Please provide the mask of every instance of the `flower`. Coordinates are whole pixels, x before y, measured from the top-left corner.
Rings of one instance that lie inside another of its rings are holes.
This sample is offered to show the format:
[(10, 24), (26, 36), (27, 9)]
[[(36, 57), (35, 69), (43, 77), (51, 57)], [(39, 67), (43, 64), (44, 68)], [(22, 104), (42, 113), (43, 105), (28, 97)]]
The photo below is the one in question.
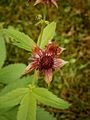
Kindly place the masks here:
[(24, 72), (24, 74), (30, 73), (31, 71), (35, 69), (38, 70), (40, 71), (38, 72), (45, 74), (45, 80), (48, 85), (51, 83), (52, 79), (52, 72), (56, 69), (60, 68), (67, 63), (67, 62), (61, 59), (60, 56), (60, 55), (64, 49), (65, 48), (59, 47), (56, 43), (52, 42), (49, 42), (45, 48), (44, 50), (43, 50), (36, 46), (35, 48), (34, 46), (34, 50), (33, 48), (31, 59), (30, 57), (31, 62), (26, 68)]
[(58, 6), (56, 2), (56, 0), (36, 0), (35, 4), (33, 5), (36, 5), (40, 3), (49, 4), (49, 5), (53, 4), (54, 5), (58, 8)]

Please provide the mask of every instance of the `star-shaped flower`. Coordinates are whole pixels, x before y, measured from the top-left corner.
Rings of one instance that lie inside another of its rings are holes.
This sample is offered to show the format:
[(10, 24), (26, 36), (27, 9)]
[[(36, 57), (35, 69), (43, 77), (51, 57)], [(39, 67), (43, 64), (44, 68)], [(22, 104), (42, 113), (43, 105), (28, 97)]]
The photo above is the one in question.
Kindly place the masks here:
[(31, 62), (26, 68), (24, 72), (24, 74), (30, 73), (31, 71), (37, 69), (35, 70), (39, 70), (39, 72), (44, 74), (45, 76), (45, 80), (48, 85), (51, 83), (52, 79), (52, 74), (54, 70), (60, 68), (67, 63), (67, 62), (61, 59), (60, 56), (60, 55), (64, 49), (65, 48), (59, 47), (56, 43), (52, 42), (49, 42), (47, 46), (46, 46), (44, 50), (43, 50), (38, 47), (34, 47), (34, 50), (33, 48), (31, 59), (30, 57)]

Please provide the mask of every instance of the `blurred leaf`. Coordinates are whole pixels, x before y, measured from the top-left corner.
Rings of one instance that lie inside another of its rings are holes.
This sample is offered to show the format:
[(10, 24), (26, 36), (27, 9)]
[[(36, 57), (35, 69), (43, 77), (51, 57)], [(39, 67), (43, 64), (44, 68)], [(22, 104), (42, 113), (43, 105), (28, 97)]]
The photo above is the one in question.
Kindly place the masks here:
[(5, 116), (0, 116), (0, 120), (7, 120), (9, 119), (5, 118)]
[(61, 109), (66, 109), (71, 105), (69, 103), (59, 98), (50, 92), (46, 89), (44, 88), (37, 88), (33, 89), (33, 92), (37, 100), (42, 103), (46, 105), (50, 106), (54, 108)]
[[(5, 110), (1, 109), (0, 110), (0, 120), (16, 120), (17, 113), (18, 109), (18, 107), (14, 107), (12, 108), (8, 110), (9, 109), (3, 109)], [(37, 108), (36, 120), (56, 120), (55, 116), (54, 118), (53, 116), (54, 115), (52, 115), (48, 112), (46, 111), (42, 108)]]
[(23, 64), (13, 64), (9, 65), (1, 69), (0, 70), (0, 82), (5, 83), (3, 84), (8, 84), (21, 77), (21, 75), (26, 66)]
[(43, 31), (41, 41), (40, 48), (44, 48), (47, 43), (52, 40), (55, 34), (56, 24), (56, 22), (52, 22), (46, 26)]
[(29, 93), (25, 95), (23, 99), (21, 101), (20, 105), (17, 116), (17, 120), (36, 120), (36, 100), (33, 96), (32, 93), (30, 95), (30, 91)]
[(56, 120), (56, 118), (55, 118), (48, 112), (41, 108), (38, 108), (37, 111), (37, 120)]
[(8, 36), (12, 38), (13, 38), (13, 44), (17, 46), (18, 47), (19, 47), (28, 51), (32, 51), (32, 47), (36, 45), (34, 41), (27, 35), (22, 32), (19, 31), (11, 27), (7, 28), (9, 29), (4, 29), (4, 33)]
[(0, 109), (4, 108), (11, 107), (15, 106), (19, 104), (21, 100), (24, 96), (29, 90), (28, 88), (21, 88), (14, 90), (0, 97)]
[(0, 120), (16, 120), (17, 108), (18, 107), (14, 107), (10, 109), (5, 109), (7, 108), (3, 109), (0, 109)]
[(8, 84), (5, 88), (4, 87), (0, 93), (0, 95), (2, 95), (16, 89), (19, 88), (27, 87), (27, 85), (28, 85), (32, 82), (33, 78), (32, 77), (34, 76), (29, 76), (22, 78), (15, 81), (13, 81), (13, 83)]
[(0, 69), (2, 67), (6, 58), (6, 52), (5, 43), (4, 39), (2, 35), (0, 35)]

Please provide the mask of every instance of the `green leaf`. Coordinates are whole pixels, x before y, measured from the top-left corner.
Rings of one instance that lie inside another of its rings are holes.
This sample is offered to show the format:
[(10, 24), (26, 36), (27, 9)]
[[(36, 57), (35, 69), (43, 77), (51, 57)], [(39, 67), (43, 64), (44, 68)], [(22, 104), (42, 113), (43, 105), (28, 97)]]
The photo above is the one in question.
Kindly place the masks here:
[(7, 28), (9, 29), (4, 29), (4, 34), (5, 34), (10, 37), (14, 39), (13, 41), (14, 45), (18, 46), (19, 47), (28, 51), (32, 51), (33, 46), (35, 46), (36, 45), (34, 41), (27, 35), (22, 32), (19, 31), (11, 27)]
[(0, 93), (0, 95), (2, 95), (16, 89), (19, 88), (27, 87), (32, 81), (33, 80), (33, 76), (29, 76), (22, 78), (15, 81), (13, 81), (13, 83), (8, 84), (5, 88), (4, 87)]
[(0, 70), (0, 82), (5, 83), (3, 84), (8, 84), (12, 82), (21, 77), (21, 75), (24, 70), (26, 66), (23, 64), (13, 64), (9, 65), (1, 69)]
[(0, 116), (0, 120), (8, 120), (4, 117), (6, 116)]
[(14, 107), (10, 109), (5, 109), (7, 108), (3, 109), (0, 109), (0, 120), (16, 120), (17, 108), (18, 107)]
[(36, 88), (32, 90), (34, 91), (33, 92), (37, 100), (42, 103), (46, 105), (50, 106), (54, 108), (61, 109), (66, 109), (71, 105), (69, 103), (59, 98), (55, 95), (48, 91), (47, 89), (43, 88)]
[(38, 108), (37, 111), (37, 118), (36, 116), (37, 120), (56, 120), (56, 118), (55, 118), (48, 112), (41, 108)]
[[(0, 110), (0, 120), (16, 120), (17, 113), (18, 111), (18, 107), (17, 106), (10, 109), (3, 109), (5, 110), (1, 109)], [(46, 111), (42, 108), (37, 108), (36, 120), (56, 120), (55, 116), (54, 118), (53, 115)]]
[(11, 107), (18, 105), (22, 99), (29, 90), (29, 88), (21, 88), (14, 90), (0, 97), (0, 109), (4, 108)]
[(2, 67), (6, 58), (6, 50), (5, 43), (4, 39), (2, 35), (0, 35), (0, 69)]
[(48, 42), (52, 40), (55, 34), (56, 24), (56, 22), (53, 22), (51, 23), (44, 28), (42, 35), (40, 47), (41, 48), (43, 49)]
[(20, 104), (19, 110), (17, 116), (17, 120), (36, 120), (36, 99), (33, 97), (32, 92), (30, 95), (30, 91), (29, 93), (25, 95)]

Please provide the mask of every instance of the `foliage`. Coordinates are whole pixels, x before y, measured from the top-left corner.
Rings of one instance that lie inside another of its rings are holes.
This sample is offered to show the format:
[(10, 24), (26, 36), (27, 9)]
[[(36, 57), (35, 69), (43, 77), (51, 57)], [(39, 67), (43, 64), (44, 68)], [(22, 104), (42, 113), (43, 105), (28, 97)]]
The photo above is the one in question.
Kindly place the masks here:
[(33, 91), (35, 96), (38, 100), (40, 102), (46, 105), (59, 109), (67, 109), (70, 105), (68, 103), (54, 95), (46, 89), (44, 88), (35, 88), (37, 89), (33, 89), (35, 90)]
[[(30, 86), (30, 88), (19, 88), (8, 93), (0, 97), (0, 109), (13, 107), (20, 104), (19, 109), (17, 113), (17, 120), (29, 120), (33, 119), (31, 120), (36, 120), (36, 107), (37, 99), (40, 103), (41, 102), (52, 107), (63, 109), (65, 109), (69, 107), (69, 104), (63, 100), (62, 100), (58, 98), (47, 90), (48, 89), (42, 88), (37, 88)], [(44, 94), (41, 93), (44, 92)]]
[[(11, 108), (7, 109), (2, 109), (4, 110), (0, 109), (0, 120), (16, 120), (16, 115), (18, 110), (18, 106), (14, 107), (10, 109)], [(56, 120), (56, 118), (55, 118), (50, 114), (48, 114), (50, 113), (41, 108), (38, 108), (36, 112), (36, 116), (37, 120), (43, 120), (41, 119), (45, 120), (47, 119), (50, 120)]]
[(13, 64), (9, 65), (5, 67), (0, 70), (0, 82), (5, 83), (3, 84), (8, 84), (13, 82), (19, 78), (21, 77), (21, 73), (22, 73), (25, 67), (25, 65), (23, 64)]
[(28, 92), (24, 97), (21, 102), (20, 105), (19, 110), (17, 116), (17, 120), (36, 120), (36, 100), (31, 92), (31, 96), (29, 92)]
[(12, 91), (0, 97), (0, 107), (1, 109), (4, 108), (12, 107), (18, 105), (24, 96), (28, 91), (28, 87), (27, 89), (25, 88), (19, 88), (17, 89)]
[(41, 41), (40, 48), (44, 48), (45, 46), (48, 42), (49, 40), (50, 42), (53, 38), (55, 34), (56, 26), (56, 22), (53, 22), (51, 23), (47, 26), (44, 28), (42, 35)]
[(43, 120), (41, 119), (46, 120), (46, 119), (49, 120), (55, 120), (57, 119), (50, 114), (50, 113), (45, 111), (44, 109), (38, 108), (37, 111), (38, 115), (37, 113), (37, 117), (36, 115), (37, 120)]
[(25, 33), (19, 32), (19, 31), (14, 29), (11, 27), (9, 28), (4, 30), (5, 34), (15, 40), (11, 41), (13, 42), (13, 44), (28, 51), (31, 51), (32, 50), (32, 46), (33, 47), (36, 45), (32, 39), (27, 35), (23, 34)]
[(2, 95), (16, 89), (19, 88), (27, 87), (31, 82), (32, 84), (32, 76), (28, 76), (26, 77), (20, 78), (14, 81), (13, 80), (13, 84), (12, 82), (8, 84), (4, 87), (0, 93), (0, 95)]

